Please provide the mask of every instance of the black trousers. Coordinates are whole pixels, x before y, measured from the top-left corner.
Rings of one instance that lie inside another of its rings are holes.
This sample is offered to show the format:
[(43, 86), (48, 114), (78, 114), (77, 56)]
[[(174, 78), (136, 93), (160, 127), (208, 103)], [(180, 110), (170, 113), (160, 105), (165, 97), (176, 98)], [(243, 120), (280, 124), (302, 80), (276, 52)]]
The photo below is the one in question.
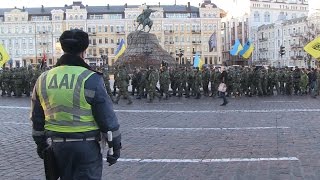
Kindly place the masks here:
[(82, 141), (78, 142), (65, 142), (53, 143), (52, 145), (55, 157), (59, 171), (60, 177), (61, 180), (101, 180), (102, 174), (102, 156), (100, 152), (100, 144), (96, 141)]

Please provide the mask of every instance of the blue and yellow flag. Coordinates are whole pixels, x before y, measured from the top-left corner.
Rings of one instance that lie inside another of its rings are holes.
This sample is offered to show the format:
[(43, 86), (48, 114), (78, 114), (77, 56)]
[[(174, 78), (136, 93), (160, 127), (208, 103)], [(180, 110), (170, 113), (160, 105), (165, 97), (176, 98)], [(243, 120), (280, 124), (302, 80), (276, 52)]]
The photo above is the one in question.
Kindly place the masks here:
[(124, 52), (126, 48), (124, 40), (122, 39), (116, 51), (116, 54), (115, 59), (118, 59)]
[(238, 38), (235, 42), (235, 43), (230, 51), (230, 54), (234, 56), (238, 55), (238, 54), (243, 48)]
[(197, 52), (194, 59), (194, 63), (193, 67), (196, 67), (194, 68), (199, 67), (200, 70), (204, 64), (203, 59), (202, 61), (198, 53)]
[(313, 57), (317, 59), (319, 59), (320, 57), (320, 37), (317, 38), (309, 43), (304, 47), (304, 50), (308, 53)]
[(243, 58), (248, 59), (251, 55), (254, 49), (254, 45), (249, 41), (247, 41), (247, 42), (243, 48), (244, 49), (239, 52), (239, 53)]
[(9, 61), (10, 58), (9, 55), (2, 44), (0, 44), (0, 67), (1, 67), (8, 61)]

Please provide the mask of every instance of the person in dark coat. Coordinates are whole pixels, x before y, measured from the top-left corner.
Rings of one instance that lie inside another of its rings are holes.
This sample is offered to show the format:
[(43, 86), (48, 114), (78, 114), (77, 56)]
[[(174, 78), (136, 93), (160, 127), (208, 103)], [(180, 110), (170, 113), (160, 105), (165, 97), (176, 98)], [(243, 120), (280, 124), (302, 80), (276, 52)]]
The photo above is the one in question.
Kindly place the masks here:
[[(228, 77), (228, 75), (224, 68), (222, 66), (220, 78), (220, 83), (225, 83), (225, 85)], [(222, 106), (224, 106), (228, 104), (228, 102), (226, 98), (226, 94), (225, 93), (227, 92), (221, 92), (220, 90), (220, 96), (223, 100), (223, 104), (219, 105)]]

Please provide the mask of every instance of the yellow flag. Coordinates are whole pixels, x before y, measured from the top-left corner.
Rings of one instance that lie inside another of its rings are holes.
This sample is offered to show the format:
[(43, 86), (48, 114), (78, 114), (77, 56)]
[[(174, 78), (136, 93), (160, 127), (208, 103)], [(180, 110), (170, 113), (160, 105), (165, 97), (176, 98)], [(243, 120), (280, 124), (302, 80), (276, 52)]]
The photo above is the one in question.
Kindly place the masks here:
[(10, 58), (9, 55), (2, 44), (0, 44), (0, 67), (1, 67), (8, 61), (9, 61)]
[(317, 59), (320, 58), (320, 37), (316, 38), (316, 39), (312, 41), (304, 47), (304, 50), (312, 56)]
[(204, 62), (200, 57), (199, 68), (201, 70), (203, 68)]

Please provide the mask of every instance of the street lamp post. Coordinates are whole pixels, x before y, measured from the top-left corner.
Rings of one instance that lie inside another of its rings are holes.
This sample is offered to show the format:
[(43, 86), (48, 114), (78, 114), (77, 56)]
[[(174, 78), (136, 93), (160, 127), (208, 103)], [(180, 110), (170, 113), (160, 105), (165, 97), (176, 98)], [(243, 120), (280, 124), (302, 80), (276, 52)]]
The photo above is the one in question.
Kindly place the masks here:
[(181, 49), (178, 50), (180, 51), (176, 54), (179, 58), (179, 63), (181, 66), (182, 62), (182, 56), (184, 55), (184, 51)]

